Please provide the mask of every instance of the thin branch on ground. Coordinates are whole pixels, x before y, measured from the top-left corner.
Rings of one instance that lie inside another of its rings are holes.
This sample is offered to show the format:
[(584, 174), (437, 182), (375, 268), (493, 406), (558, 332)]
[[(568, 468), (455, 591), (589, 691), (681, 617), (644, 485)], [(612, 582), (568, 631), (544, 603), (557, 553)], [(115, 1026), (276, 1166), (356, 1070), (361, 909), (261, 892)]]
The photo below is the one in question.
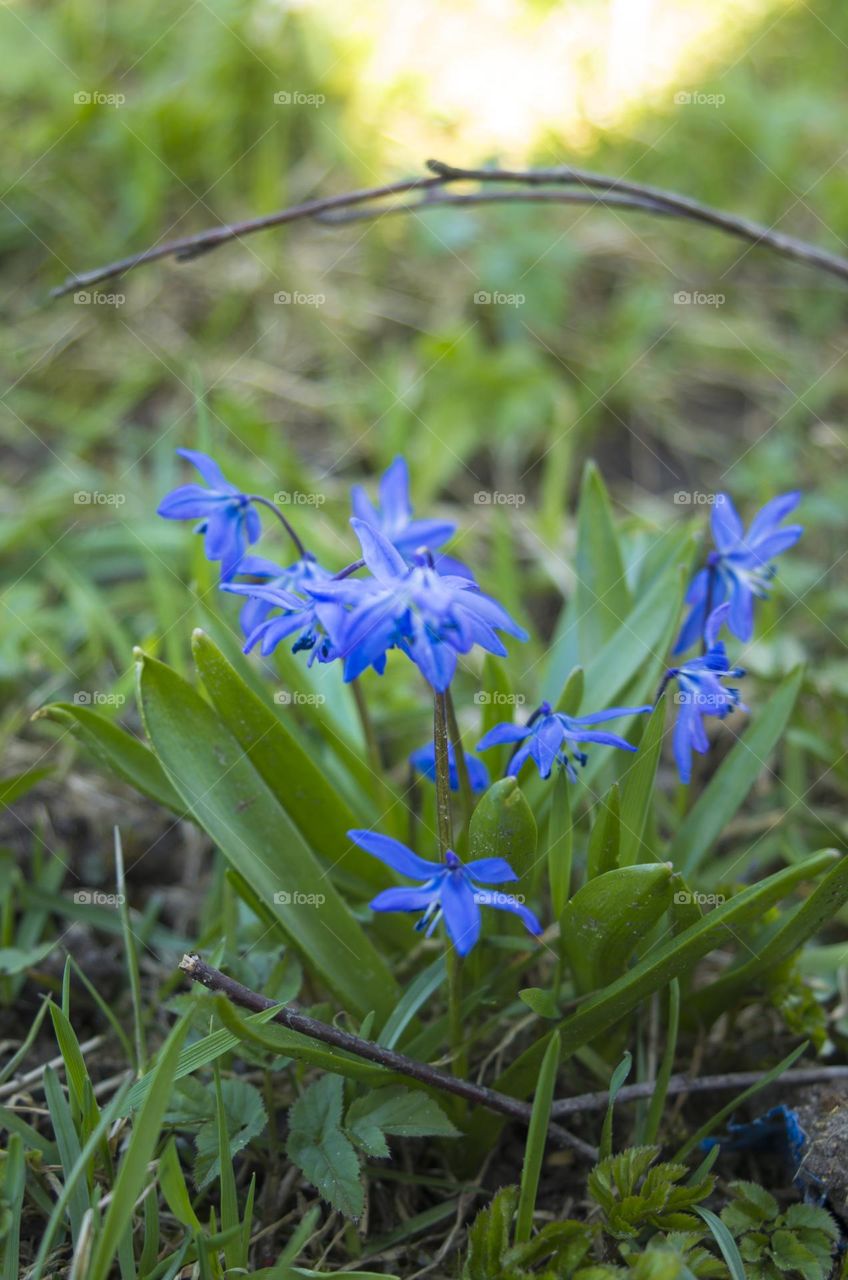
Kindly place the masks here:
[[(726, 211), (716, 209), (678, 193), (569, 166), (534, 170), (457, 168), (432, 159), (426, 163), (431, 174), (337, 195), (313, 199), (280, 211), (218, 227), (156, 245), (112, 263), (68, 277), (50, 296), (59, 297), (122, 275), (142, 265), (168, 258), (186, 261), (254, 233), (304, 219), (333, 223), (383, 217), (389, 214), (425, 213), (440, 207), (523, 202), (600, 205), (693, 221), (848, 280), (848, 258)], [(503, 189), (456, 194), (444, 192), (450, 184), (471, 182), (482, 185), (496, 183), (502, 188), (517, 185), (531, 189), (517, 192)], [(390, 203), (397, 198), (422, 192), (422, 198), (410, 202)], [(564, 187), (577, 188), (567, 192), (556, 189)]]
[[(261, 1012), (273, 1007), (278, 1010), (272, 1020), (282, 1026), (416, 1080), (428, 1086), (454, 1095), (525, 1125), (529, 1124), (532, 1111), (531, 1105), (482, 1085), (453, 1076), (439, 1069), (315, 1019), (287, 1005), (281, 1005), (250, 989), (207, 964), (197, 954), (183, 956), (180, 967), (190, 978), (213, 991), (222, 993), (233, 1003), (252, 1012)], [(597, 1161), (597, 1149), (553, 1122), (548, 1128), (551, 1140), (578, 1153), (591, 1161)]]

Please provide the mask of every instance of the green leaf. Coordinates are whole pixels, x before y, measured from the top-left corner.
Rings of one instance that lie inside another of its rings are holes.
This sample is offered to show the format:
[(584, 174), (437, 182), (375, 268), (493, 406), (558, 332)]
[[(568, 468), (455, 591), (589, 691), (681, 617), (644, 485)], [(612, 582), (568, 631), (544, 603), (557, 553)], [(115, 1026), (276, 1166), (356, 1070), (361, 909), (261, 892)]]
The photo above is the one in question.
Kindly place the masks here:
[(554, 1032), (543, 1057), (533, 1104), (525, 1147), (515, 1229), (515, 1244), (524, 1244), (530, 1239), (543, 1159), (547, 1138), (550, 1115), (559, 1064), (560, 1051), (559, 1034)]
[(632, 602), (608, 494), (595, 462), (589, 461), (584, 468), (578, 510), (575, 572), (577, 577), (576, 598), (580, 656), (584, 660), (593, 655), (618, 631), (631, 611)]
[(565, 770), (557, 768), (551, 781), (551, 804), (548, 827), (547, 865), (552, 907), (555, 916), (560, 916), (570, 896), (573, 850), (573, 827), (570, 804), (569, 782)]
[(609, 1087), (609, 1098), (602, 1129), (601, 1141), (599, 1145), (599, 1157), (601, 1161), (609, 1157), (612, 1153), (614, 1106), (618, 1093), (628, 1078), (632, 1067), (632, 1055), (626, 1050), (624, 1056), (612, 1074)]
[(172, 1136), (167, 1143), (159, 1159), (158, 1174), (160, 1188), (168, 1207), (178, 1221), (195, 1233), (202, 1230), (201, 1224), (193, 1209), (176, 1148), (176, 1141)]
[(613, 783), (606, 795), (595, 807), (594, 820), (589, 839), (587, 850), (586, 880), (590, 881), (601, 875), (618, 867), (621, 846), (620, 789), (618, 783)]
[(380, 865), (347, 839), (346, 832), (364, 821), (363, 813), (355, 814), (278, 715), (274, 714), (249, 687), (204, 631), (195, 630), (191, 641), (197, 671), (219, 716), (313, 850), (344, 870), (353, 872), (372, 884), (383, 881)]
[(20, 1263), (20, 1230), (26, 1186), (26, 1169), (24, 1143), (17, 1133), (9, 1135), (3, 1168), (2, 1194), (0, 1198), (0, 1222), (3, 1228), (2, 1238), (2, 1280), (18, 1280), (19, 1275), (23, 1273)]
[(0, 975), (8, 976), (18, 974), (38, 965), (53, 949), (56, 944), (52, 940), (24, 950), (16, 947), (6, 947), (0, 948)]
[(433, 1136), (450, 1137), (459, 1136), (458, 1131), (448, 1119), (433, 1098), (400, 1085), (393, 1085), (369, 1093), (355, 1100), (348, 1109), (345, 1121), (346, 1132), (369, 1156), (386, 1158), (390, 1153), (384, 1135), (407, 1137)]
[[(79, 1138), (73, 1122), (71, 1111), (54, 1070), (48, 1064), (44, 1071), (44, 1084), (45, 1094), (65, 1179), (67, 1180), (81, 1154)], [(84, 1183), (78, 1182), (70, 1188), (68, 1210), (71, 1226), (72, 1238), (75, 1244), (79, 1241), (84, 1216), (89, 1206)]]
[(7, 777), (0, 779), (0, 805), (5, 806), (11, 805), (30, 790), (45, 777), (50, 776), (53, 771), (52, 767), (42, 767), (32, 769)]
[(578, 891), (567, 905), (560, 918), (560, 930), (563, 950), (570, 966), (578, 995), (602, 988), (625, 971), (638, 944), (654, 927), (670, 905), (672, 896), (672, 870), (668, 863), (655, 863), (614, 869), (592, 879)]
[(722, 1254), (730, 1272), (731, 1280), (746, 1280), (746, 1271), (735, 1240), (722, 1220), (711, 1211), (701, 1206), (694, 1206), (694, 1210), (708, 1226)]
[(446, 966), (443, 954), (435, 960), (415, 977), (398, 1002), (377, 1038), (377, 1043), (387, 1048), (394, 1048), (399, 1042), (405, 1030), (417, 1013), (427, 1001), (446, 980)]
[(556, 706), (556, 711), (572, 716), (577, 714), (582, 703), (584, 690), (585, 678), (584, 668), (578, 665), (571, 670), (565, 682)]
[(112, 721), (87, 707), (61, 702), (48, 705), (35, 713), (32, 719), (47, 718), (63, 725), (71, 725), (76, 729), (79, 738), (100, 764), (149, 798), (181, 815), (186, 812), (186, 805), (172, 785), (153, 752), (141, 742)]
[(789, 912), (763, 945), (756, 948), (743, 962), (728, 970), (707, 987), (695, 993), (687, 1003), (687, 1014), (709, 1024), (725, 1009), (736, 1006), (743, 995), (758, 984), (767, 983), (769, 976), (777, 972), (785, 961), (799, 950), (808, 939), (816, 934), (824, 924), (833, 919), (848, 899), (848, 857), (842, 856), (813, 892), (800, 906)]
[[(803, 881), (814, 877), (832, 867), (834, 855), (827, 851), (810, 856), (800, 863), (775, 873), (759, 883), (748, 887), (681, 933), (656, 946), (631, 969), (584, 1002), (578, 1010), (561, 1024), (563, 1058), (567, 1057), (621, 1021), (644, 999), (676, 977), (684, 977), (701, 958), (717, 947), (733, 942), (735, 930), (759, 918)], [(532, 1091), (543, 1052), (542, 1042), (537, 1041), (517, 1059), (496, 1084), (497, 1088), (519, 1098)], [(491, 1131), (491, 1118), (486, 1119)]]
[(373, 1008), (385, 1018), (397, 999), (397, 989), (390, 970), (295, 827), (240, 746), (210, 708), (189, 685), (166, 666), (139, 653), (138, 670), (139, 694), (146, 729), (159, 759), (193, 815), (279, 920), (284, 932), (312, 970), (321, 976), (347, 1007), (361, 1016)]
[(669, 851), (669, 857), (677, 868), (686, 876), (698, 868), (714, 842), (738, 810), (756, 780), (767, 765), (768, 758), (783, 733), (797, 698), (804, 672), (799, 668), (785, 678), (763, 707), (759, 708), (751, 724), (726, 757), (677, 831)]
[(638, 745), (638, 750), (632, 761), (628, 761), (621, 794), (621, 828), (619, 866), (628, 866), (645, 859), (646, 854), (651, 855), (651, 851), (642, 849), (643, 837), (651, 803), (657, 769), (663, 744), (666, 704), (666, 698), (662, 697), (646, 721), (643, 716), (643, 730)]
[(508, 1186), (497, 1191), (489, 1205), (478, 1214), (468, 1232), (468, 1251), (462, 1280), (495, 1280), (502, 1275), (502, 1259), (510, 1245), (511, 1227), (518, 1200), (518, 1187)]
[(352, 1144), (341, 1130), (343, 1082), (340, 1076), (325, 1075), (306, 1089), (290, 1110), (287, 1155), (301, 1170), (307, 1179), (331, 1205), (346, 1216), (355, 1220), (361, 1216), (364, 1206), (364, 1197), (358, 1157)]
[[(225, 1139), (231, 1160), (250, 1141), (264, 1130), (267, 1124), (267, 1114), (261, 1096), (256, 1087), (237, 1077), (221, 1082), (221, 1102), (226, 1125)], [(221, 1176), (220, 1151), (220, 1127), (214, 1096), (210, 1098), (209, 1119), (202, 1124), (196, 1135), (196, 1158), (194, 1168), (194, 1179), (199, 1190)], [(222, 1218), (222, 1226), (227, 1227)]]
[(520, 878), (532, 872), (535, 861), (537, 841), (536, 822), (527, 800), (514, 777), (505, 777), (494, 783), (480, 799), (471, 817), (469, 829), (469, 855), (471, 859), (494, 857), (505, 858)]
[(112, 1190), (112, 1195), (97, 1238), (87, 1276), (89, 1280), (105, 1280), (125, 1232), (131, 1223), (135, 1203), (148, 1178), (148, 1167), (158, 1141), (183, 1040), (188, 1027), (187, 1021), (183, 1021), (174, 1028), (168, 1037), (151, 1072), (153, 1079), (149, 1092), (133, 1124), (132, 1134), (121, 1161)]

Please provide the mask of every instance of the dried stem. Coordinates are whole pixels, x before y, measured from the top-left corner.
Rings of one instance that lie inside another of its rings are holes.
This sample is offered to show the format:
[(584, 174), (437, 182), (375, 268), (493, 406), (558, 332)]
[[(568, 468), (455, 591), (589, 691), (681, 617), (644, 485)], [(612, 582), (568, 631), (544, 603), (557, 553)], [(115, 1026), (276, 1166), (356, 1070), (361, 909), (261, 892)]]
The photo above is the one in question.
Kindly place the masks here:
[[(430, 1065), (351, 1034), (336, 1026), (319, 1021), (287, 1005), (281, 1005), (250, 989), (207, 964), (198, 955), (190, 954), (183, 957), (179, 967), (187, 976), (211, 990), (223, 994), (233, 1003), (252, 1012), (261, 1012), (273, 1007), (278, 1008), (272, 1022), (416, 1080), (432, 1088), (446, 1092), (525, 1125), (529, 1124), (532, 1112), (531, 1105), (482, 1085), (458, 1078)], [(590, 1160), (597, 1160), (597, 1150), (557, 1124), (553, 1123), (548, 1127), (551, 1138), (562, 1146), (568, 1147)]]
[[(438, 207), (524, 201), (543, 203), (596, 204), (694, 221), (847, 280), (848, 259), (747, 219), (711, 207), (671, 191), (567, 166), (536, 170), (458, 168), (433, 160), (427, 162), (431, 175), (316, 199), (259, 217), (217, 227), (199, 233), (152, 246), (146, 250), (92, 270), (73, 275), (51, 293), (54, 298), (118, 277), (140, 266), (170, 257), (183, 262), (250, 234), (303, 219), (334, 221), (383, 217), (389, 214), (427, 212)], [(530, 190), (517, 192), (506, 190), (450, 194), (443, 189), (456, 182), (495, 183), (505, 186), (518, 184)], [(394, 198), (420, 192), (424, 197), (411, 203), (386, 203)], [(564, 187), (577, 188), (571, 191), (555, 190)]]

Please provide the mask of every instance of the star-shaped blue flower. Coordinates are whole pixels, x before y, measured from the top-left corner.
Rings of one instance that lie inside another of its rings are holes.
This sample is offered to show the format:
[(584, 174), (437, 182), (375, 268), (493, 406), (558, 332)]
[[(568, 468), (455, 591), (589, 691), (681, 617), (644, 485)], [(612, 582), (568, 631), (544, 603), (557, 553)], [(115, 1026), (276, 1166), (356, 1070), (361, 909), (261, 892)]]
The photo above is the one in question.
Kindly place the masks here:
[(523, 744), (514, 752), (507, 769), (507, 776), (517, 776), (526, 761), (532, 758), (542, 778), (549, 778), (555, 762), (563, 767), (572, 781), (577, 781), (578, 775), (571, 758), (584, 767), (588, 757), (575, 744), (593, 742), (608, 745), (632, 752), (638, 748), (615, 734), (594, 730), (591, 726), (617, 718), (650, 712), (651, 706), (613, 708), (602, 712), (576, 717), (553, 711), (548, 702), (543, 702), (527, 723), (523, 726), (507, 722), (494, 726), (477, 745), (477, 750), (485, 750), (498, 745), (519, 743)]
[(445, 692), (454, 676), (458, 655), (467, 653), (476, 645), (502, 657), (507, 651), (496, 633), (498, 629), (526, 641), (527, 635), (495, 600), (483, 594), (472, 580), (454, 575), (440, 575), (430, 563), (428, 553), (417, 554), (411, 568), (389, 540), (375, 528), (355, 518), (350, 521), (361, 544), (363, 559), (372, 576), (364, 579), (349, 577), (308, 586), (309, 593), (316, 599), (338, 603), (347, 609), (336, 638), (337, 648), (345, 660), (345, 680), (352, 680), (369, 666), (383, 660), (388, 649), (398, 647), (408, 655), (436, 691)]
[(496, 857), (480, 859), (463, 864), (454, 851), (448, 850), (444, 862), (436, 863), (421, 858), (399, 841), (367, 830), (352, 830), (347, 833), (354, 842), (404, 877), (421, 882), (418, 888), (390, 888), (379, 893), (369, 905), (376, 911), (422, 912), (415, 928), (430, 937), (442, 917), (452, 943), (461, 956), (467, 955), (477, 942), (480, 932), (480, 906), (490, 906), (516, 914), (535, 937), (541, 935), (542, 928), (536, 916), (514, 896), (482, 887), (513, 882), (519, 879), (505, 859)]
[(700, 570), (691, 583), (686, 598), (691, 610), (683, 626), (674, 651), (679, 654), (700, 641), (704, 635), (708, 613), (726, 600), (729, 604), (728, 629), (745, 643), (752, 637), (754, 599), (767, 597), (770, 581), (774, 574), (773, 558), (797, 543), (803, 532), (802, 525), (779, 526), (795, 508), (802, 497), (799, 492), (790, 492), (770, 500), (754, 518), (747, 533), (730, 497), (723, 493), (717, 494), (711, 516), (711, 526), (716, 549), (708, 555), (707, 567)]
[(249, 601), (257, 601), (266, 607), (247, 636), (243, 651), (248, 654), (258, 643), (263, 656), (269, 656), (282, 641), (293, 636), (297, 637), (292, 647), (292, 652), (308, 651), (308, 667), (315, 661), (326, 664), (340, 656), (333, 639), (343, 622), (343, 609), (333, 602), (319, 601), (308, 595), (304, 595), (288, 590), (272, 582), (262, 583), (223, 583), (222, 589), (231, 593), (249, 597)]
[[(410, 754), (409, 761), (413, 768), (435, 783), (436, 770), (434, 741), (431, 741)], [(471, 789), (473, 793), (484, 792), (489, 787), (489, 774), (486, 765), (474, 755), (466, 752), (465, 757)], [(453, 744), (448, 744), (449, 768), (449, 786), (452, 791), (459, 791), (460, 785)]]
[(240, 589), (237, 593), (248, 597), (240, 613), (240, 623), (246, 636), (250, 636), (273, 610), (277, 601), (270, 598), (264, 590), (261, 595), (252, 589), (259, 586), (275, 588), (290, 593), (301, 592), (305, 584), (326, 579), (332, 576), (312, 556), (306, 555), (285, 568), (263, 557), (246, 555), (238, 566), (238, 576), (248, 576), (262, 581), (238, 585)]
[(740, 700), (739, 689), (721, 684), (724, 677), (738, 678), (745, 675), (743, 668), (730, 668), (723, 641), (716, 639), (732, 606), (726, 602), (710, 613), (705, 627), (706, 653), (666, 672), (663, 688), (671, 680), (676, 680), (678, 688), (675, 700), (680, 704), (673, 737), (673, 749), (681, 782), (687, 783), (691, 780), (692, 750), (702, 754), (710, 748), (703, 722), (706, 716), (715, 716), (723, 720), (735, 707), (747, 710)]
[(226, 480), (216, 462), (203, 452), (180, 448), (177, 453), (192, 463), (200, 473), (208, 487), (197, 484), (188, 484), (178, 487), (164, 498), (158, 508), (158, 514), (168, 519), (195, 519), (200, 521), (195, 531), (205, 535), (205, 554), (210, 561), (221, 561), (221, 577), (225, 582), (235, 573), (248, 545), (257, 542), (261, 532), (260, 520), (250, 498)]
[(452, 522), (433, 519), (413, 519), (413, 510), (409, 494), (409, 475), (406, 461), (401, 457), (396, 457), (379, 481), (379, 508), (371, 502), (362, 486), (356, 484), (351, 491), (352, 508), (354, 517), (378, 531), (407, 559), (422, 547), (434, 550), (440, 547), (454, 534), (456, 527)]

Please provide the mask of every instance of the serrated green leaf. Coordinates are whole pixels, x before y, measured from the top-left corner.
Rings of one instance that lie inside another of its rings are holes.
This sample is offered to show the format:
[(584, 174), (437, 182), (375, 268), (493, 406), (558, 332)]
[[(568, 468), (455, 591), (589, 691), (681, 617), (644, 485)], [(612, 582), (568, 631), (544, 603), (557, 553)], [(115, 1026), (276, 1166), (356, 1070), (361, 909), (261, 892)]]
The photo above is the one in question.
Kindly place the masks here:
[(377, 1157), (389, 1156), (389, 1149), (384, 1135), (403, 1137), (435, 1136), (458, 1137), (458, 1131), (448, 1119), (433, 1098), (420, 1092), (414, 1092), (400, 1085), (393, 1085), (369, 1093), (355, 1100), (348, 1109), (345, 1121), (345, 1129), (349, 1136), (370, 1155)]
[(355, 1220), (361, 1216), (364, 1206), (364, 1197), (358, 1157), (352, 1144), (341, 1130), (343, 1082), (340, 1076), (326, 1075), (307, 1088), (290, 1110), (287, 1154), (319, 1192), (321, 1196), (346, 1216)]
[[(226, 1140), (231, 1158), (264, 1130), (267, 1124), (267, 1115), (262, 1098), (255, 1086), (237, 1077), (221, 1082), (221, 1097), (226, 1123)], [(216, 1097), (207, 1093), (209, 1119), (202, 1124), (196, 1135), (196, 1158), (194, 1168), (195, 1183), (200, 1190), (220, 1176), (219, 1141), (219, 1126), (216, 1111)]]

